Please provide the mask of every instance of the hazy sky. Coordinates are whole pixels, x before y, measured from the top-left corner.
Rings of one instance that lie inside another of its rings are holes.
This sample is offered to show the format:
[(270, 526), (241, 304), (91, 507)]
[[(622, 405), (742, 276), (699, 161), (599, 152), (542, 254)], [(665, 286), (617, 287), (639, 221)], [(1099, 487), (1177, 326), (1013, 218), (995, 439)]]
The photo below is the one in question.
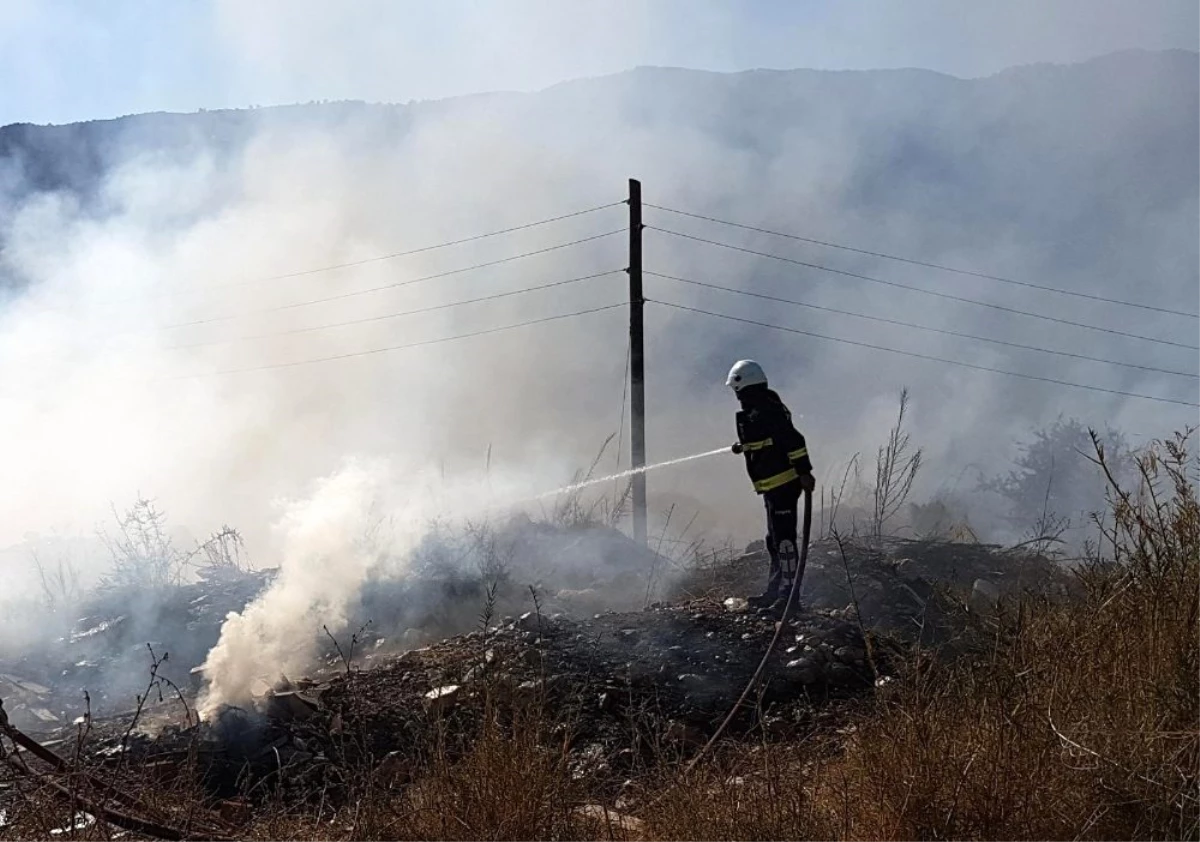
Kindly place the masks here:
[(923, 67), (961, 76), (986, 75), (1012, 65), (1043, 61), (1070, 62), (1125, 48), (1199, 48), (1200, 5), (1193, 0), (1015, 0), (965, 3), (958, 0), (639, 0), (440, 0), (436, 3), (401, 0), (105, 0), (1, 0), (0, 23), (0, 122), (58, 123), (158, 110), (180, 111), (337, 99), (402, 102), (498, 89), (532, 90), (572, 78), (610, 73), (640, 65), (668, 65), (707, 69)]

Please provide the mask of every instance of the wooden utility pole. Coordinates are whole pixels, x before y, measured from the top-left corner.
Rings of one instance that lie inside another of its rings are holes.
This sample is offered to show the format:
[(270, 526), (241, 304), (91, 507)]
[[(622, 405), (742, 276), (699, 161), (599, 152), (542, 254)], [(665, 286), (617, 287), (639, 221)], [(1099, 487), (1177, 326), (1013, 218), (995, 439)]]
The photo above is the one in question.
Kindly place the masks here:
[[(642, 209), (640, 180), (629, 179), (629, 285), (630, 307), (631, 467), (635, 470), (645, 467), (645, 402), (644, 379), (643, 313), (644, 301), (642, 287)], [(645, 473), (635, 473), (632, 478), (632, 511), (634, 540), (643, 544), (647, 544), (647, 509)]]

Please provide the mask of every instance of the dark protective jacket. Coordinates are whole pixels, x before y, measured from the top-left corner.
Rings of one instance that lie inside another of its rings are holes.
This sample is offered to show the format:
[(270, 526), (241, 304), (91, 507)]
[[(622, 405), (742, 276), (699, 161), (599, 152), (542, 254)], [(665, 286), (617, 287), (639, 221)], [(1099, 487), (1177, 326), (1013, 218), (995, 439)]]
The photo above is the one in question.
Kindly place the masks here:
[(812, 468), (804, 437), (794, 428), (789, 411), (775, 391), (762, 387), (746, 387), (739, 396), (743, 406), (736, 416), (737, 431), (750, 478), (757, 492), (763, 494), (797, 480), (801, 473), (811, 472)]

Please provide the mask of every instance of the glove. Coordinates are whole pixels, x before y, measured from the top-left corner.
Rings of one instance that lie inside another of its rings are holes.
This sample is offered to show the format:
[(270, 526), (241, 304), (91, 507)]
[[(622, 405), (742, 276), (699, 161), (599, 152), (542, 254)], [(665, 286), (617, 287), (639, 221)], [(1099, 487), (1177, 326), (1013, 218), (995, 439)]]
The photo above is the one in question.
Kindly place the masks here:
[(815, 478), (811, 472), (800, 473), (798, 480), (803, 490), (811, 494), (815, 488)]
[(743, 445), (739, 442), (735, 443), (731, 446), (731, 452), (736, 455), (743, 452)]

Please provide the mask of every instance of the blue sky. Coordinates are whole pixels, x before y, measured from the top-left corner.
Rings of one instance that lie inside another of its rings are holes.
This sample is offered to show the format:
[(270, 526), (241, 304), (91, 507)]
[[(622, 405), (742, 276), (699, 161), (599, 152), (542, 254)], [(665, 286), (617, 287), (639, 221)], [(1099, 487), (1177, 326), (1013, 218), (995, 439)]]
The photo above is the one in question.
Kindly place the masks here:
[(1009, 66), (1039, 61), (1076, 61), (1120, 49), (1200, 48), (1200, 5), (1193, 0), (977, 0), (723, 0), (440, 0), (436, 3), (391, 0), (0, 0), (0, 122), (66, 122), (158, 110), (179, 111), (337, 99), (402, 102), (498, 89), (533, 90), (572, 78), (615, 72), (638, 65), (674, 65), (717, 70), (806, 67), (835, 69), (916, 66), (964, 76), (986, 75)]

